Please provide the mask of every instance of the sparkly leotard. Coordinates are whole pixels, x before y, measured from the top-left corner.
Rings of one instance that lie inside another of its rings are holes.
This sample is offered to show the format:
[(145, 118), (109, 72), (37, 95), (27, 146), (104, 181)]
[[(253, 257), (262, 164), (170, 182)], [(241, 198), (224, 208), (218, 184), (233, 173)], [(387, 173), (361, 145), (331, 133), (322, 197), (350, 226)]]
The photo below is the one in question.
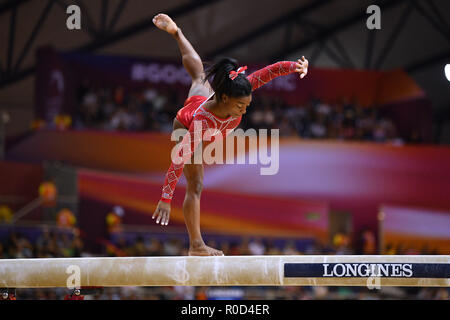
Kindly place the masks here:
[[(229, 117), (225, 119), (218, 117), (204, 108), (203, 105), (207, 101), (215, 94), (213, 93), (210, 97), (198, 96), (192, 96), (186, 99), (183, 108), (179, 110), (176, 117), (189, 131), (183, 138), (182, 142), (177, 146), (179, 151), (177, 151), (181, 161), (176, 163), (172, 160), (171, 164), (166, 175), (161, 198), (162, 201), (170, 203), (173, 197), (174, 191), (177, 183), (182, 174), (185, 162), (190, 159), (195, 150), (205, 136), (205, 132), (209, 129), (213, 129), (215, 133), (210, 137), (212, 142), (215, 137), (224, 137), (239, 125), (242, 117)], [(254, 72), (247, 77), (252, 86), (253, 91), (277, 77), (290, 74), (296, 71), (296, 62), (286, 61), (281, 61)], [(195, 130), (201, 125), (201, 130)]]

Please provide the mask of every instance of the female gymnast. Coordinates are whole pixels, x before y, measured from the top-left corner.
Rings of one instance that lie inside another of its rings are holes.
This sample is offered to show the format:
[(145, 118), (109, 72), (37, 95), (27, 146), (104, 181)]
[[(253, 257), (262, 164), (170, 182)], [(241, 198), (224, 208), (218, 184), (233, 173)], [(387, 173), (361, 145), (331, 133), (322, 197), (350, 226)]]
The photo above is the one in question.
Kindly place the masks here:
[[(158, 14), (153, 19), (153, 23), (160, 29), (170, 34), (177, 42), (182, 58), (183, 65), (191, 77), (192, 81), (188, 96), (173, 122), (173, 130), (185, 128), (189, 131), (178, 146), (188, 145), (189, 152), (182, 153), (183, 149), (178, 152), (182, 163), (172, 162), (166, 175), (161, 198), (152, 217), (157, 223), (161, 222), (161, 225), (167, 225), (170, 217), (170, 203), (177, 183), (183, 171), (187, 181), (186, 193), (183, 205), (183, 213), (190, 241), (189, 255), (200, 256), (214, 256), (223, 255), (222, 251), (206, 246), (202, 238), (200, 227), (200, 200), (203, 184), (203, 164), (185, 163), (190, 158), (201, 141), (194, 139), (194, 122), (199, 121), (202, 125), (202, 139), (204, 139), (203, 134), (206, 130), (212, 128), (222, 137), (231, 130), (237, 127), (251, 102), (252, 98), (251, 92), (277, 77), (295, 72), (299, 73), (301, 78), (306, 77), (308, 66), (308, 60), (303, 57), (296, 62), (286, 61), (275, 63), (253, 73), (247, 77), (244, 76), (246, 66), (238, 68), (237, 60), (224, 57), (205, 72), (200, 57), (174, 21), (167, 14)], [(211, 85), (208, 81), (209, 77), (213, 77)], [(210, 100), (212, 96), (216, 97)]]

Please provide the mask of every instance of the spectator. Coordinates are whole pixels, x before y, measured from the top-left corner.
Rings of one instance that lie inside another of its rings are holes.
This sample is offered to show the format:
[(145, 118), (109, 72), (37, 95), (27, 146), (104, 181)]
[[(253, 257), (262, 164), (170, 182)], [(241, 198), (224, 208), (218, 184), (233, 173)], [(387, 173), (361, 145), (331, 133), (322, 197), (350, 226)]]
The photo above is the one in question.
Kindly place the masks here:
[(163, 255), (163, 251), (161, 243), (155, 238), (153, 238), (150, 242), (150, 244), (148, 248), (148, 254), (151, 256), (159, 256)]
[(146, 256), (147, 254), (146, 246), (145, 246), (143, 238), (140, 236), (139, 235), (135, 241), (132, 251), (132, 254), (135, 256)]
[(249, 243), (248, 248), (249, 250), (251, 255), (264, 255), (266, 251), (266, 248), (262, 242), (261, 239), (258, 238), (253, 240)]
[(301, 253), (295, 248), (295, 245), (293, 241), (289, 241), (283, 250), (283, 253), (281, 254), (288, 255), (297, 255)]

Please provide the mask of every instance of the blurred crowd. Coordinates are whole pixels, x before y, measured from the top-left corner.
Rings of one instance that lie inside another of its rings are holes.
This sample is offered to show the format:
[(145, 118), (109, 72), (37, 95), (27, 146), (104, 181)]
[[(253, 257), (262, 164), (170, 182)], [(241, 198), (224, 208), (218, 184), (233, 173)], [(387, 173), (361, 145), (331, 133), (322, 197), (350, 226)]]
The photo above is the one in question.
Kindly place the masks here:
[[(310, 299), (440, 299), (449, 300), (449, 288), (394, 288), (384, 287), (372, 290), (364, 287), (189, 287), (182, 287), (139, 287), (105, 288), (85, 297), (85, 299), (103, 300), (154, 299), (297, 299), (301, 300)], [(15, 232), (11, 232), (8, 237), (0, 239), (0, 259), (29, 258), (88, 257), (93, 255), (85, 249), (83, 241), (78, 235), (45, 230), (34, 241), (30, 241), (27, 236)], [(281, 245), (269, 239), (243, 237), (235, 241), (226, 241), (211, 239), (207, 241), (208, 245), (219, 248), (227, 255), (272, 255), (325, 254), (352, 254), (357, 253), (361, 250), (351, 245), (351, 241), (346, 241), (345, 237), (336, 238), (328, 245), (324, 245), (319, 242), (314, 242), (303, 250), (299, 250), (298, 243), (293, 240), (284, 241)], [(164, 239), (148, 236), (144, 237), (137, 234), (135, 238), (127, 241), (121, 236), (105, 245), (103, 256), (178, 256), (187, 254), (187, 244), (184, 238), (175, 236)], [(49, 289), (16, 289), (17, 299), (63, 299), (70, 291), (64, 288), (53, 288)], [(405, 248), (393, 248), (391, 245), (389, 254), (403, 254), (414, 253)], [(416, 252), (420, 254), (428, 254), (436, 252)], [(368, 249), (362, 248), (363, 252)]]
[[(247, 114), (240, 125), (244, 129), (280, 129), (280, 135), (285, 137), (294, 136), (311, 139), (330, 139), (403, 143), (392, 120), (381, 115), (379, 108), (364, 108), (345, 100), (335, 104), (328, 104), (317, 99), (313, 99), (306, 105), (292, 106), (286, 105), (282, 99), (268, 96), (261, 93), (254, 96), (251, 106), (247, 110)], [(152, 87), (134, 91), (130, 91), (122, 87), (94, 89), (87, 81), (77, 91), (77, 113), (74, 120), (74, 126), (77, 130), (86, 128), (116, 131), (155, 131), (169, 133), (172, 129), (172, 122), (178, 110), (182, 107), (185, 97), (180, 96), (179, 91), (169, 88), (158, 90)]]
[(28, 237), (20, 233), (15, 232), (11, 232), (8, 238), (0, 240), (0, 259), (40, 258), (50, 258), (73, 257), (81, 257), (84, 252), (84, 245), (82, 239), (77, 235), (73, 235), (66, 233), (57, 233), (44, 229), (40, 236), (32, 242)]
[(77, 129), (95, 129), (111, 131), (146, 131), (171, 132), (173, 120), (182, 103), (178, 96), (177, 91), (170, 88), (163, 90), (157, 90), (151, 87), (141, 90), (131, 92), (120, 86), (113, 88), (106, 88), (94, 89), (88, 82), (84, 82), (77, 90), (77, 113), (74, 120), (74, 127)]
[(389, 118), (382, 116), (379, 108), (371, 107), (361, 107), (346, 100), (333, 104), (329, 104), (317, 99), (312, 99), (308, 104), (300, 106), (289, 106), (280, 99), (259, 95), (255, 99), (254, 108), (249, 108), (244, 128), (265, 129), (280, 129), (280, 136), (289, 137), (296, 136), (307, 139), (324, 139), (402, 143), (403, 141), (399, 136), (394, 122)]

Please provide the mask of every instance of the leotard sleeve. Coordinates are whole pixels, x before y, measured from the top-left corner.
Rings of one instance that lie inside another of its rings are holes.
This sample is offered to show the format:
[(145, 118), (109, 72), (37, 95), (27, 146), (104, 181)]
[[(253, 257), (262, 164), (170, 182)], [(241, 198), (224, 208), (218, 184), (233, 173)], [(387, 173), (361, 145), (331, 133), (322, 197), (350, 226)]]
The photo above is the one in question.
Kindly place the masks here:
[(253, 91), (257, 89), (266, 84), (275, 78), (281, 76), (287, 75), (295, 72), (296, 66), (296, 62), (288, 61), (281, 61), (265, 67), (250, 74), (247, 78), (250, 82), (252, 86)]
[[(190, 159), (201, 142), (206, 130), (210, 129), (215, 127), (214, 123), (208, 118), (199, 113), (192, 121), (188, 131), (183, 137), (182, 141), (174, 148), (177, 148), (174, 154), (178, 155), (175, 160), (172, 155), (172, 162), (166, 174), (161, 197), (161, 201), (170, 203), (173, 197), (176, 185), (181, 177), (185, 163)], [(201, 124), (201, 129), (199, 128)]]

